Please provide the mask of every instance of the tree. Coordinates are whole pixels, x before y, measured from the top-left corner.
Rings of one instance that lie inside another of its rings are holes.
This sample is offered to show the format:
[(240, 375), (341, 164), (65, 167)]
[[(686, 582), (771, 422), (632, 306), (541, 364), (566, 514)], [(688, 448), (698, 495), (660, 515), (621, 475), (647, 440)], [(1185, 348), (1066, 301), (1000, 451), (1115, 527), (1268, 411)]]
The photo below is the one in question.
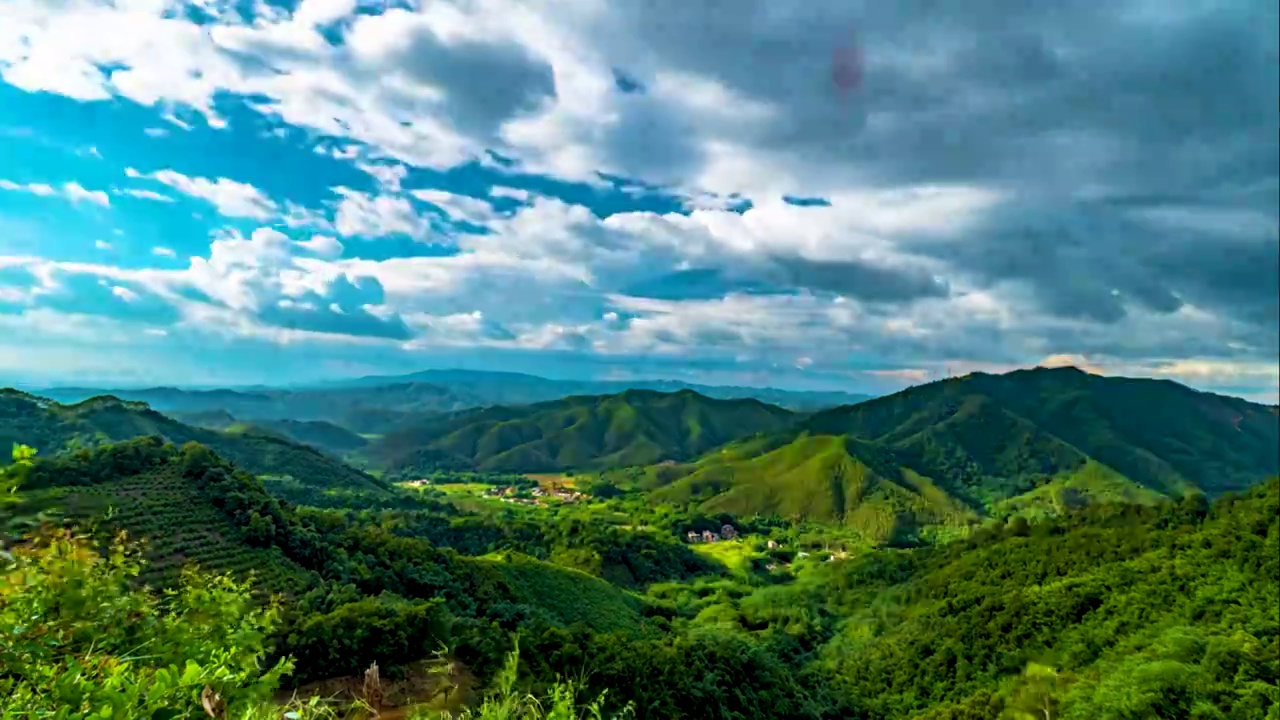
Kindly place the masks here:
[(1062, 700), (1071, 684), (1072, 678), (1068, 675), (1062, 674), (1051, 667), (1031, 662), (1027, 667), (1014, 689), (1003, 716), (1011, 720), (1059, 720)]

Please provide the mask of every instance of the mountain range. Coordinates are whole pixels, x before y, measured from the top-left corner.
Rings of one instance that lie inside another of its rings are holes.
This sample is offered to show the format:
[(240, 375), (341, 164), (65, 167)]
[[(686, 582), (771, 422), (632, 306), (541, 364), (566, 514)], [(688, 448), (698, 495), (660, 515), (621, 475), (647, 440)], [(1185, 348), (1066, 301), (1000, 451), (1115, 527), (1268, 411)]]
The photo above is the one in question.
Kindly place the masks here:
[(1146, 502), (1200, 492), (1212, 496), (1243, 489), (1280, 471), (1280, 426), (1275, 409), (1236, 398), (1199, 392), (1173, 382), (1091, 375), (1074, 368), (1038, 369), (995, 375), (978, 373), (910, 388), (890, 396), (804, 416), (785, 431), (735, 442), (685, 464), (647, 469), (641, 482), (660, 501), (697, 504), (706, 511), (776, 514), (835, 522), (857, 528), (880, 540), (924, 527), (968, 524), (985, 516), (1043, 512), (1092, 499)]
[(814, 410), (862, 401), (871, 396), (837, 391), (797, 391), (761, 388), (698, 385), (668, 380), (607, 381), (583, 380), (554, 380), (525, 374), (460, 370), (430, 370), (406, 375), (365, 377), (303, 387), (222, 389), (184, 389), (169, 387), (123, 389), (117, 388), (60, 387), (30, 390), (34, 394), (68, 404), (103, 395), (144, 402), (162, 413), (188, 413), (226, 412), (238, 420), (293, 420), (330, 422), (360, 433), (379, 434), (425, 413), (439, 413), (479, 407), (524, 405), (545, 402), (571, 396), (616, 394), (632, 388), (665, 392), (692, 390), (708, 397), (727, 399), (754, 399), (793, 409)]
[[(1280, 419), (1277, 408), (1188, 388), (1170, 381), (1097, 376), (1072, 368), (1039, 368), (998, 375), (978, 373), (913, 387), (888, 396), (813, 412), (796, 412), (754, 399), (716, 399), (687, 388), (672, 392), (638, 389), (603, 395), (578, 395), (524, 405), (457, 408), (452, 404), (492, 391), (478, 382), (455, 389), (419, 382), (360, 386), (254, 392), (145, 390), (160, 403), (186, 404), (169, 418), (143, 403), (104, 396), (67, 406), (12, 390), (0, 395), (0, 442), (22, 441), (48, 452), (145, 435), (202, 442), (254, 473), (288, 475), (325, 487), (380, 484), (338, 458), (406, 478), (439, 470), (590, 473), (594, 481), (644, 493), (653, 501), (742, 516), (771, 515), (843, 525), (879, 542), (981, 522), (984, 518), (1044, 514), (1100, 499), (1147, 503), (1201, 493), (1211, 496), (1243, 489), (1280, 471)], [(357, 431), (348, 424), (353, 413), (382, 418), (381, 432)], [(298, 416), (244, 420), (236, 411), (279, 413), (299, 412)]]
[(605, 481), (647, 492), (653, 500), (742, 516), (775, 515), (846, 525), (878, 541), (934, 529), (969, 525), (989, 516), (1049, 514), (1070, 505), (1100, 500), (1147, 503), (1199, 493), (1213, 496), (1245, 488), (1280, 471), (1280, 422), (1274, 407), (1195, 390), (1170, 381), (1098, 376), (1073, 368), (1039, 368), (998, 375), (978, 373), (913, 387), (889, 396), (812, 413), (797, 413), (753, 400), (716, 400), (686, 389), (672, 394), (635, 390), (607, 396), (582, 396), (518, 407), (491, 407), (436, 416), (384, 436), (360, 451), (375, 465), (405, 475), (441, 468), (515, 472), (598, 471)]

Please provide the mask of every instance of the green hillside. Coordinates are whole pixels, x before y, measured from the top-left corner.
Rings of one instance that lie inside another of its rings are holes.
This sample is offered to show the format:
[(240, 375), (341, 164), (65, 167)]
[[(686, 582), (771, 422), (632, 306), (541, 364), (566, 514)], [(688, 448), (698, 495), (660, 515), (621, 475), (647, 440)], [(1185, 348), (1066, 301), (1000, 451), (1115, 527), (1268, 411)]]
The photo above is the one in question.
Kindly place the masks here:
[(287, 420), (262, 420), (251, 423), (252, 427), (281, 435), (292, 440), (339, 456), (359, 450), (368, 444), (368, 440), (362, 436), (344, 428), (326, 421), (303, 421)]
[(1198, 392), (1172, 382), (1095, 376), (1071, 368), (1018, 371), (1004, 375), (977, 374), (916, 387), (889, 396), (804, 417), (788, 431), (723, 447), (687, 464), (650, 469), (644, 476), (656, 502), (696, 503), (701, 509), (747, 515), (758, 513), (830, 521), (853, 527), (876, 541), (911, 535), (928, 526), (959, 527), (992, 515), (1053, 513), (1073, 504), (1102, 500), (1148, 503), (1197, 491), (1212, 495), (1246, 488), (1277, 471), (1278, 421), (1272, 409), (1238, 399)]
[[(95, 528), (99, 538), (121, 529), (143, 544), (147, 568), (141, 579), (160, 587), (172, 587), (187, 563), (246, 579), (251, 573), (259, 590), (285, 592), (297, 598), (293, 613), (324, 616), (354, 602), (366, 602), (379, 617), (406, 600), (440, 604), (458, 617), (520, 623), (543, 628), (580, 625), (602, 633), (637, 629), (645, 604), (636, 596), (592, 575), (522, 555), (466, 556), (421, 538), (396, 534), (351, 512), (286, 506), (267, 493), (260, 480), (240, 470), (197, 442), (179, 447), (151, 436), (36, 460), (22, 483), (27, 504), (56, 512), (63, 520)], [(359, 671), (374, 659), (388, 663), (386, 646), (375, 643), (342, 660), (344, 670)], [(335, 670), (311, 656), (303, 664), (303, 679)], [(288, 638), (290, 644), (308, 647), (317, 640), (301, 630)], [(360, 634), (361, 617), (353, 617), (341, 631)], [(415, 660), (436, 648), (424, 638)], [(501, 639), (507, 634), (496, 626), (482, 631)]]
[(209, 446), (225, 457), (255, 474), (289, 476), (312, 487), (325, 488), (356, 488), (382, 492), (385, 487), (372, 477), (312, 448), (276, 434), (235, 427), (222, 431), (187, 425), (153, 410), (144, 403), (124, 400), (108, 396), (92, 398), (73, 405), (65, 405), (14, 390), (0, 390), (0, 445), (8, 447), (15, 443), (25, 443), (35, 448), (43, 455), (98, 446), (144, 436), (157, 436), (177, 444), (196, 442)]
[(183, 567), (191, 562), (208, 571), (255, 578), (257, 588), (275, 592), (298, 592), (312, 582), (306, 571), (277, 548), (266, 546), (233, 522), (217, 505), (222, 499), (182, 469), (176, 449), (153, 435), (89, 451), (88, 464), (67, 457), (38, 459), (28, 483), (30, 502), (46, 508), (55, 508), (65, 520), (96, 525), (106, 533), (122, 530), (133, 540), (142, 542), (147, 563), (142, 580), (164, 588), (175, 584)]
[(757, 433), (778, 431), (796, 417), (788, 411), (753, 400), (716, 400), (685, 389), (671, 394), (644, 390), (630, 390), (615, 395), (574, 397), (523, 407), (493, 407), (429, 419), (409, 428), (389, 434), (366, 449), (366, 456), (394, 471), (412, 472), (433, 468), (445, 468), (527, 472), (622, 467), (691, 459), (722, 444)]

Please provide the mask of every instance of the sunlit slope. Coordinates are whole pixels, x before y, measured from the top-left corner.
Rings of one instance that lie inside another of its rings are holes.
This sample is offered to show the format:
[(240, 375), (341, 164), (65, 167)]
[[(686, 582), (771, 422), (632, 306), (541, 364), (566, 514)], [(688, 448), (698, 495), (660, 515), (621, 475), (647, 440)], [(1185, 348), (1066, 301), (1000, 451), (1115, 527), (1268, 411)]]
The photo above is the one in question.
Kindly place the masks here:
[(757, 433), (779, 431), (795, 418), (791, 412), (753, 400), (717, 400), (686, 390), (673, 393), (631, 390), (616, 395), (575, 397), (519, 408), (495, 407), (431, 419), (403, 431), (390, 434), (365, 450), (368, 456), (394, 470), (440, 467), (460, 467), (490, 471), (548, 471), (635, 466), (671, 460), (688, 460), (725, 443)]
[(1112, 500), (1146, 503), (1199, 491), (1212, 495), (1248, 486), (1277, 472), (1278, 420), (1270, 408), (1238, 399), (1197, 392), (1171, 382), (1094, 376), (1071, 368), (1022, 371), (999, 376), (978, 374), (908, 389), (894, 395), (801, 418), (794, 429), (730, 444), (690, 462), (648, 468), (643, 478), (655, 501), (693, 503), (708, 511), (771, 514), (841, 523), (881, 540), (928, 526), (961, 526), (987, 515), (1040, 514), (1091, 501)]

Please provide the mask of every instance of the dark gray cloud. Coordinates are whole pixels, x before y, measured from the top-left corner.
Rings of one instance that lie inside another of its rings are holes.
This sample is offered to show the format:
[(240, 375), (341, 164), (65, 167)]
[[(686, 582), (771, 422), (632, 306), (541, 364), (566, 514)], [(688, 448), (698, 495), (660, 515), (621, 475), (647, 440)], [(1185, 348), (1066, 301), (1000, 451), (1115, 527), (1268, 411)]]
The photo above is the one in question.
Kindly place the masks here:
[(518, 45), (468, 41), (447, 44), (425, 27), (419, 27), (392, 62), (412, 80), (445, 90), (446, 96), (445, 109), (455, 127), (480, 138), (495, 138), (502, 123), (517, 115), (537, 108), (543, 101), (556, 95), (555, 79), (550, 65)]
[(949, 294), (949, 286), (945, 280), (935, 277), (923, 269), (883, 267), (860, 261), (815, 261), (797, 257), (778, 257), (773, 260), (774, 268), (770, 275), (774, 275), (791, 287), (824, 291), (842, 295), (873, 303), (900, 303), (927, 297), (944, 297)]

